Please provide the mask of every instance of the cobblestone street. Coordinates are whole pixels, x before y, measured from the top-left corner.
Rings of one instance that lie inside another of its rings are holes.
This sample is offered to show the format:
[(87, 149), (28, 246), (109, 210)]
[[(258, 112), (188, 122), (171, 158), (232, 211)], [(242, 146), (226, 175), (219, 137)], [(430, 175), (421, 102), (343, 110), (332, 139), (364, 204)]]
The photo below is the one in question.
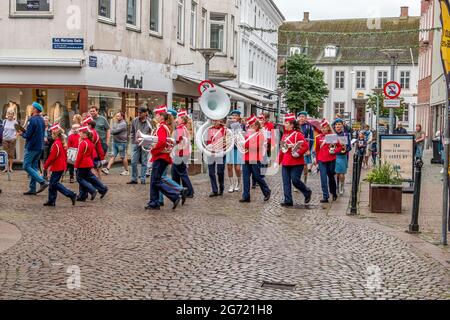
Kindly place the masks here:
[[(17, 226), (21, 233), (21, 238), (16, 244), (0, 254), (0, 299), (245, 299), (450, 299), (450, 272), (448, 267), (422, 254), (399, 239), (368, 226), (354, 223), (334, 214), (348, 203), (348, 196), (340, 199), (328, 209), (318, 206), (320, 195), (317, 175), (309, 179), (314, 192), (311, 209), (282, 209), (278, 203), (283, 199), (279, 176), (267, 178), (273, 190), (273, 197), (269, 203), (263, 203), (260, 190), (253, 191), (252, 204), (238, 205), (239, 194), (227, 194), (221, 199), (208, 199), (209, 185), (205, 176), (194, 177), (196, 196), (174, 212), (169, 205), (160, 212), (148, 212), (143, 209), (147, 200), (149, 185), (127, 186), (127, 177), (119, 177), (117, 172), (104, 178), (111, 191), (105, 199), (71, 206), (70, 201), (59, 196), (56, 208), (43, 208), (47, 193), (27, 199), (21, 193), (26, 190), (25, 174), (18, 171), (8, 184), (5, 175), (1, 177), (3, 192), (0, 197), (0, 220)], [(66, 285), (77, 267), (81, 274), (80, 289)], [(262, 287), (263, 282), (287, 284), (296, 287), (280, 288)], [(298, 193), (294, 193), (297, 203), (303, 203), (303, 197)]]

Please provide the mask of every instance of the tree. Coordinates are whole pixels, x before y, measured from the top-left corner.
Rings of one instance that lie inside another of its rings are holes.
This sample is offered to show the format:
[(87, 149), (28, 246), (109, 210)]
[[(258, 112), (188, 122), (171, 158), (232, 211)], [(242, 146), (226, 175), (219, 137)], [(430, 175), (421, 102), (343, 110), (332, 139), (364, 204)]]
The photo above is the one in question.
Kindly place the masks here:
[[(380, 116), (383, 117), (388, 117), (389, 115), (389, 108), (384, 108), (384, 101), (385, 97), (383, 93), (380, 92), (376, 93), (367, 95), (368, 97), (368, 103), (367, 101), (368, 108), (372, 110), (373, 114), (376, 114), (377, 110), (377, 100), (376, 96), (378, 96), (379, 100), (380, 110)], [(401, 107), (399, 108), (394, 109), (395, 116), (399, 117), (399, 118), (403, 116), (406, 106), (406, 105), (403, 98), (400, 98), (401, 102)]]
[(284, 75), (280, 77), (279, 82), (280, 87), (284, 92), (284, 99), (287, 106), (290, 111), (296, 113), (304, 110), (304, 105), (306, 101), (306, 109), (311, 116), (319, 116), (318, 108), (319, 108), (328, 96), (329, 92), (327, 85), (324, 81), (324, 76), (323, 72), (319, 70), (309, 61), (305, 55), (297, 54), (290, 57), (282, 67), (285, 71)]

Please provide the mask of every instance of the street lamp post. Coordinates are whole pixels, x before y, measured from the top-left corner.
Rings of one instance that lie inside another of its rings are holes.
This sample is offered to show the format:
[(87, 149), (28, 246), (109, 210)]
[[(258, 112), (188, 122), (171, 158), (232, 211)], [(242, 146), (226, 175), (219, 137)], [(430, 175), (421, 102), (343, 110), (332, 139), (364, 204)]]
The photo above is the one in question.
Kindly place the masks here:
[(380, 136), (379, 127), (380, 107), (379, 94), (384, 90), (380, 88), (376, 88), (372, 90), (375, 94), (376, 99), (377, 103), (376, 120), (376, 125), (377, 141), (378, 157), (377, 155), (378, 160), (378, 164), (379, 166), (381, 161), (380, 154)]
[(216, 53), (220, 52), (220, 50), (219, 49), (207, 48), (203, 48), (201, 49), (197, 49), (197, 51), (201, 53), (205, 60), (205, 80), (209, 80), (209, 74), (210, 64), (210, 60), (214, 57)]

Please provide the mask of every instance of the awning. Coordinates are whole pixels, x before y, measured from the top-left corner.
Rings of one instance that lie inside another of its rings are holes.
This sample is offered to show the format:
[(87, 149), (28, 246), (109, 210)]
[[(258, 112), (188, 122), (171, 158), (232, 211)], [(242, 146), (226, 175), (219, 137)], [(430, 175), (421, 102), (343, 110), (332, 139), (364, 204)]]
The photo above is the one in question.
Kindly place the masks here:
[(21, 49), (0, 49), (0, 66), (12, 66), (35, 67), (64, 67), (79, 68), (83, 67), (84, 61), (84, 55), (82, 51), (78, 52), (67, 52), (59, 50), (35, 50), (31, 49), (27, 50)]
[(252, 103), (254, 104), (258, 102), (262, 103), (263, 104), (272, 104), (270, 105), (276, 104), (276, 101), (269, 99), (263, 97), (255, 94), (246, 89), (238, 88), (234, 88), (227, 86), (220, 86), (225, 88), (234, 92), (238, 92), (240, 95), (244, 96), (248, 99), (253, 101)]

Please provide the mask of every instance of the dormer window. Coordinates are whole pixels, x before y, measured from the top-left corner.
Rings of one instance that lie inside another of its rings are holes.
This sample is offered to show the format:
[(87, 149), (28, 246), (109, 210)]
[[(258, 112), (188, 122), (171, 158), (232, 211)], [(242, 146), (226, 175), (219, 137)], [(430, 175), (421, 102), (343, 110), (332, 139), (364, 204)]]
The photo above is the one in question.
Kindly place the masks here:
[(335, 58), (337, 55), (337, 47), (334, 45), (328, 45), (325, 47), (324, 56), (326, 58)]

